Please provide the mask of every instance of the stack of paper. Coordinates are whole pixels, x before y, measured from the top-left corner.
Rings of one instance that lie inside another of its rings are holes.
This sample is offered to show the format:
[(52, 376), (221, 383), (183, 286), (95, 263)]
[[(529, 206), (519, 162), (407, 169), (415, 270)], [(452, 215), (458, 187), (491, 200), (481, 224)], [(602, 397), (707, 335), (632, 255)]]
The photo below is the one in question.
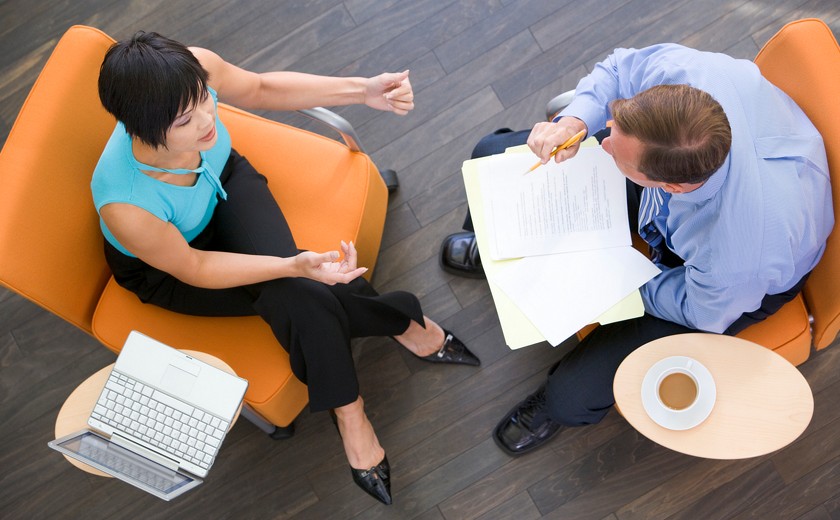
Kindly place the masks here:
[(526, 147), (508, 150), (514, 152), (465, 162), (462, 170), (483, 266), (494, 298), (507, 344), (513, 349), (544, 341), (556, 346), (590, 322), (605, 323), (641, 316), (644, 309), (637, 289), (660, 271), (644, 256), (632, 248), (628, 226), (624, 177), (617, 169), (612, 158), (598, 146), (582, 146), (574, 158), (558, 164), (552, 161), (530, 173), (524, 174), (537, 159)]

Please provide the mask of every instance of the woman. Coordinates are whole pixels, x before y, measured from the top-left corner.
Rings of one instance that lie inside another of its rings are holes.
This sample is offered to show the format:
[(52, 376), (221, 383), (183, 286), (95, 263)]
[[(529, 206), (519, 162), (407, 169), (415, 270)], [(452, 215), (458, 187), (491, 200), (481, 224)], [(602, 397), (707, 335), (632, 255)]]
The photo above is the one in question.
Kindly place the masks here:
[(247, 109), (287, 110), (358, 103), (402, 115), (413, 109), (413, 94), (407, 71), (368, 78), (334, 78), (289, 72), (253, 73), (234, 66), (207, 49), (190, 48), (154, 33), (140, 33), (111, 47), (102, 64), (99, 81), (100, 100), (118, 122), (94, 172), (91, 186), (105, 241), (105, 255), (117, 281), (144, 301), (181, 313), (206, 316), (260, 315), (271, 327), (280, 344), (289, 351), (292, 370), (308, 387), (312, 411), (332, 410), (356, 484), (376, 498), (390, 504), (389, 464), (364, 411), (349, 346), (351, 337), (388, 335), (419, 357), (428, 361), (479, 365), (479, 360), (457, 339), (423, 314), (416, 296), (401, 291), (378, 295), (363, 278), (353, 243), (341, 243), (342, 261), (337, 252), (320, 253), (299, 251), (281, 211), (260, 174), (230, 146), (230, 136), (216, 114), (217, 99)]

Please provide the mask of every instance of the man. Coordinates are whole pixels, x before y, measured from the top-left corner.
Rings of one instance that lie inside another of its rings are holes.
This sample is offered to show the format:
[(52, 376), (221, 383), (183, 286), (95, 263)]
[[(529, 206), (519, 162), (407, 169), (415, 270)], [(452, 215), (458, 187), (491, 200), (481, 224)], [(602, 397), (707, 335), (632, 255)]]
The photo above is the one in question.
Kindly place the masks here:
[[(577, 85), (575, 99), (550, 123), (538, 123), (526, 138), (530, 149), (546, 163), (553, 149), (581, 129), (590, 133), (605, 128), (612, 118), (611, 133), (601, 133), (602, 145), (628, 180), (628, 206), (637, 231), (651, 247), (651, 257), (663, 271), (640, 289), (646, 313), (640, 318), (599, 327), (552, 368), (545, 384), (510, 411), (494, 429), (494, 438), (502, 449), (515, 456), (539, 447), (563, 427), (598, 423), (613, 404), (612, 380), (620, 362), (635, 349), (652, 340), (669, 335), (699, 331), (734, 334), (774, 313), (801, 290), (807, 277), (821, 257), (834, 222), (827, 163), (822, 138), (807, 118), (789, 97), (765, 80), (752, 62), (664, 43), (643, 49), (618, 49)], [(448, 268), (476, 274), (481, 262), (477, 254), (469, 255), (471, 235), (460, 234), (445, 241), (442, 260)], [(503, 132), (484, 138), (477, 153), (497, 153), (525, 138), (525, 132)], [(556, 162), (576, 155), (578, 146), (556, 153)]]

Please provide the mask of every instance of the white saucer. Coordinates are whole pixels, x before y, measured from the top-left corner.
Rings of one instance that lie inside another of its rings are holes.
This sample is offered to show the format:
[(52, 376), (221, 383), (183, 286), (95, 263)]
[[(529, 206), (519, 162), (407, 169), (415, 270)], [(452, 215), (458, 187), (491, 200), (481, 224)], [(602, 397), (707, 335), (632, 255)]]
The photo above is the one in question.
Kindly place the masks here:
[[(707, 368), (695, 359), (684, 356), (672, 356), (661, 360), (654, 364), (647, 372), (642, 382), (641, 389), (642, 404), (649, 417), (660, 426), (673, 430), (687, 430), (700, 424), (708, 417), (714, 406), (716, 398), (716, 389), (713, 377)], [(693, 406), (686, 410), (678, 411), (668, 408), (661, 403), (656, 394), (657, 390), (656, 385), (660, 375), (669, 370), (675, 368), (688, 366), (698, 381), (700, 389), (697, 399)]]

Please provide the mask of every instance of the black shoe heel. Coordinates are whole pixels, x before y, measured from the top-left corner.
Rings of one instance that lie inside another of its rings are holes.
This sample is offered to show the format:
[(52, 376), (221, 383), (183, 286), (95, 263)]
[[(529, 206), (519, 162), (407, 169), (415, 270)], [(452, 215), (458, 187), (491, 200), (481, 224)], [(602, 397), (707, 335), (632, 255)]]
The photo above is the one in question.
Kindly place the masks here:
[[(390, 466), (386, 455), (381, 462), (375, 466), (367, 470), (362, 470), (356, 469), (350, 466), (351, 474), (354, 482), (364, 491), (368, 494), (386, 505), (392, 505), (392, 500), (390, 489)], [(340, 436), (340, 430), (337, 423), (337, 417), (334, 410), (329, 410), (330, 417)]]
[(480, 360), (467, 348), (465, 344), (456, 337), (449, 331), (444, 328), (444, 342), (438, 352), (425, 356), (416, 356), (422, 360), (434, 363), (459, 364), (463, 364), (473, 366), (480, 366)]
[(371, 496), (386, 505), (391, 505), (392, 503), (390, 480), (390, 466), (386, 455), (379, 464), (367, 470), (361, 470), (350, 467), (353, 481), (363, 490)]

